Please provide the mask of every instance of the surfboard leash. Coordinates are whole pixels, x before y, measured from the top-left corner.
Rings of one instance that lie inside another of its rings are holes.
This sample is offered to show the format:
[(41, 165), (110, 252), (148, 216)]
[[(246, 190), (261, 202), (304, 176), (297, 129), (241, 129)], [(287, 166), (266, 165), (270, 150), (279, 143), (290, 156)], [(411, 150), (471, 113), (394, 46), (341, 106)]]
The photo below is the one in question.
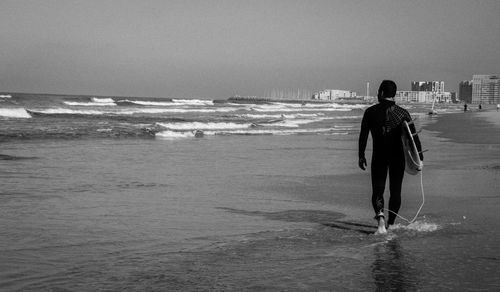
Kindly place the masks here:
[(409, 223), (410, 224), (416, 221), (416, 220), (424, 205), (425, 201), (425, 197), (423, 183), (423, 170), (424, 169), (420, 170), (420, 181), (422, 198), (422, 202), (417, 212), (412, 220), (408, 220), (408, 219), (400, 215), (399, 214), (388, 209), (387, 208), (388, 212), (392, 213), (401, 219)]

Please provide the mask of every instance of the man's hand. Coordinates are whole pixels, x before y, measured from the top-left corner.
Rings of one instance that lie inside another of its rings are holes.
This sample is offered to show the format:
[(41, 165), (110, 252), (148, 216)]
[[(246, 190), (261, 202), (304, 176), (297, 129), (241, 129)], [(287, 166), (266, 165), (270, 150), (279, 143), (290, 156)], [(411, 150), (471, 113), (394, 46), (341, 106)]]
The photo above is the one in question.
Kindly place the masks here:
[(362, 170), (366, 170), (367, 164), (366, 160), (363, 156), (363, 158), (359, 158), (358, 164), (359, 166)]

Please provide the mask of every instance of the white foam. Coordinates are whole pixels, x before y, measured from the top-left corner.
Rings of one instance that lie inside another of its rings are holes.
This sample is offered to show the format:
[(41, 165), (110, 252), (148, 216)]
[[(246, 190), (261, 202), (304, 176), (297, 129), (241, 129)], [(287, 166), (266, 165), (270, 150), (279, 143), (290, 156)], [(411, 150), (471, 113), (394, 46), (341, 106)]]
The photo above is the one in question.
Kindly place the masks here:
[(238, 115), (239, 117), (248, 118), (252, 118), (257, 119), (262, 118), (266, 118), (281, 119), (279, 118), (293, 119), (307, 117), (316, 117), (321, 115), (325, 115), (322, 113), (318, 113), (306, 114), (298, 113), (296, 114), (248, 114)]
[(345, 111), (351, 111), (352, 109), (353, 108), (335, 107), (322, 107), (314, 108), (292, 107), (270, 106), (255, 106), (250, 109), (259, 112), (318, 112), (325, 111), (323, 112)]
[(92, 102), (99, 103), (114, 103), (114, 100), (111, 98), (102, 98), (92, 97), (91, 100)]
[(0, 116), (4, 117), (13, 118), (31, 118), (31, 115), (23, 108), (0, 108)]
[(248, 123), (241, 124), (233, 123), (210, 122), (206, 123), (198, 122), (186, 122), (184, 123), (158, 123), (156, 124), (167, 129), (176, 130), (213, 130), (236, 129), (244, 129), (248, 128), (252, 126), (252, 124)]
[(349, 132), (339, 132), (338, 129), (332, 128), (320, 128), (316, 129), (289, 129), (285, 130), (271, 129), (258, 129), (238, 130), (216, 131), (204, 131), (204, 135), (284, 135), (305, 134), (318, 134), (324, 133), (322, 134), (337, 135), (347, 135)]
[(195, 133), (193, 132), (187, 131), (183, 132), (173, 131), (168, 130), (166, 131), (162, 131), (155, 134), (155, 137), (163, 139), (172, 139), (187, 138), (191, 138), (195, 137)]
[(44, 114), (69, 114), (92, 115), (102, 115), (107, 114), (122, 115), (145, 114), (151, 114), (174, 113), (205, 113), (224, 112), (229, 112), (238, 110), (233, 108), (224, 108), (202, 109), (190, 109), (168, 108), (145, 108), (129, 109), (99, 110), (81, 110), (65, 108), (50, 108), (48, 109), (37, 109), (32, 111)]
[(64, 104), (72, 106), (116, 106), (116, 103), (112, 102), (78, 102), (64, 101)]
[(5, 94), (7, 95), (0, 95), (0, 98), (5, 98), (9, 99), (13, 97), (9, 94)]
[[(307, 134), (316, 134), (339, 135), (347, 135), (348, 132), (341, 131), (337, 131), (340, 129), (330, 128), (323, 128), (319, 129), (302, 129), (284, 130), (262, 129), (244, 129), (222, 130), (203, 130), (203, 136), (230, 135), (284, 135)], [(184, 131), (172, 130), (165, 130), (155, 134), (155, 137), (162, 139), (172, 139), (191, 138), (195, 138), (195, 130)]]
[(204, 113), (227, 112), (231, 112), (239, 110), (235, 108), (231, 108), (213, 108), (209, 109), (205, 108), (205, 109), (201, 108), (197, 109), (191, 108), (145, 108), (141, 109), (123, 110), (115, 113), (120, 114), (132, 114), (143, 113), (147, 114), (176, 113)]
[(209, 100), (193, 99), (173, 99), (172, 101), (177, 104), (184, 105), (214, 105), (213, 100)]
[(295, 128), (299, 127), (301, 125), (309, 124), (315, 122), (321, 121), (323, 120), (330, 119), (325, 117), (325, 118), (305, 119), (296, 119), (286, 120), (278, 122), (271, 124), (274, 126), (286, 127)]
[(169, 107), (176, 106), (210, 106), (214, 105), (213, 101), (211, 100), (201, 100), (195, 99), (191, 100), (187, 99), (174, 99), (171, 101), (165, 102), (164, 100), (163, 102), (157, 101), (149, 101), (127, 100), (120, 100), (120, 102), (128, 102), (133, 103), (138, 105), (149, 106), (171, 106)]
[(171, 102), (165, 102), (149, 101), (145, 101), (127, 100), (121, 100), (118, 102), (128, 102), (133, 103), (138, 105), (151, 106), (168, 106), (177, 105)]
[(435, 223), (426, 222), (422, 221), (416, 221), (412, 223), (407, 225), (397, 224), (393, 225), (390, 230), (408, 230), (420, 232), (432, 232), (437, 230), (441, 228), (440, 227), (439, 225)]
[(340, 107), (344, 107), (344, 105), (342, 105), (334, 103), (307, 103), (303, 104), (299, 103), (288, 103), (274, 102), (270, 104), (273, 105), (277, 105), (282, 107), (295, 108), (323, 108)]
[(360, 115), (352, 115), (350, 116), (340, 116), (330, 117), (330, 119), (360, 119), (363, 117)]
[(31, 110), (34, 112), (44, 114), (73, 114), (92, 115), (102, 115), (107, 113), (108, 112), (93, 110), (76, 110), (64, 108), (48, 108), (50, 109), (38, 110)]
[(253, 109), (257, 111), (264, 111), (262, 112), (271, 111), (283, 112), (304, 111), (349, 111), (353, 109), (360, 109), (368, 106), (364, 104), (348, 104), (326, 103), (318, 103), (320, 104), (312, 103), (307, 103), (303, 105), (298, 103), (287, 103), (275, 102), (270, 104), (260, 105), (254, 106)]

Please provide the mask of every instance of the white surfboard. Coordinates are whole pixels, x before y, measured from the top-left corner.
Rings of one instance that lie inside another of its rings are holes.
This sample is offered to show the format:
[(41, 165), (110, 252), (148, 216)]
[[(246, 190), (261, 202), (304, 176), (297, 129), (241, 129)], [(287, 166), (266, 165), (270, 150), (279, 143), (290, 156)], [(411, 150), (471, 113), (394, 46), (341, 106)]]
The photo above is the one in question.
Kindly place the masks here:
[(406, 164), (405, 171), (410, 174), (415, 175), (423, 169), (423, 163), (420, 158), (419, 153), (417, 148), (413, 137), (417, 133), (412, 133), (408, 124), (406, 121), (403, 121), (402, 126), (402, 137), (403, 148)]

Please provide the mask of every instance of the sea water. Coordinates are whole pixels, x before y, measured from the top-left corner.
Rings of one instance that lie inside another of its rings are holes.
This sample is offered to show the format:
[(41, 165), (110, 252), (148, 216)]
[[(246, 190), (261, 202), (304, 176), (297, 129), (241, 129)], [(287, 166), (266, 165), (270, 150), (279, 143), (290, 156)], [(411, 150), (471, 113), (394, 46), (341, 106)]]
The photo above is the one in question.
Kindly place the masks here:
[[(446, 203), (455, 195), (439, 187), (434, 174), (446, 172), (450, 184), (465, 175), (463, 169), (450, 171), (445, 157), (430, 153), (430, 176), (426, 175), (428, 202), (416, 222), (409, 225), (402, 220), (385, 236), (376, 236), (369, 198), (369, 174), (357, 169), (357, 135), (365, 104), (254, 102), (238, 102), (195, 99), (133, 98), (12, 94), (0, 102), (0, 173), (2, 180), (0, 195), (0, 290), (137, 290), (391, 290), (498, 289), (498, 231), (490, 231), (496, 222), (477, 229), (483, 220), (494, 218), (498, 200), (488, 187), (482, 186), (475, 200), (460, 195), (450, 204)], [(404, 191), (412, 195), (403, 199), (402, 215), (411, 217), (421, 203), (422, 195), (417, 177), (406, 178)], [(425, 108), (407, 105), (420, 127), (435, 123), (425, 113)], [(487, 153), (473, 145), (454, 145), (455, 151), (487, 156), (498, 151), (497, 145)], [(445, 143), (432, 132), (423, 132), (423, 144), (435, 148)], [(493, 169), (481, 169), (482, 182), (491, 183), (499, 174)], [(458, 108), (448, 108), (446, 113), (456, 113)], [(483, 204), (471, 207), (479, 199)]]

